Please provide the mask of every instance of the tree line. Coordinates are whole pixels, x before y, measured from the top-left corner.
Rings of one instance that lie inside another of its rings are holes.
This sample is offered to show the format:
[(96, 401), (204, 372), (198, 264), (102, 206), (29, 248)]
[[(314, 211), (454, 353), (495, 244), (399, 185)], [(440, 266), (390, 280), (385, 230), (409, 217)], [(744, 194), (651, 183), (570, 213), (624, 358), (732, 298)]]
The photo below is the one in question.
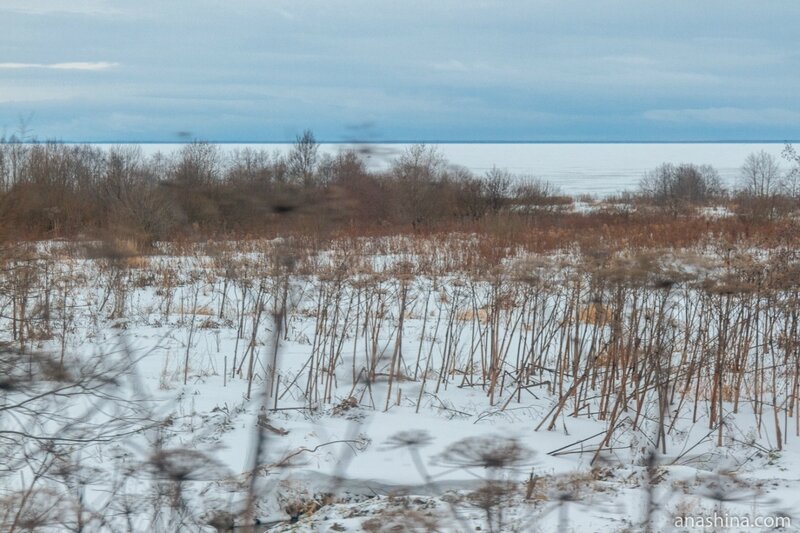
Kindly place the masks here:
[(415, 144), (391, 160), (387, 170), (375, 171), (368, 169), (364, 151), (353, 147), (334, 155), (321, 153), (312, 133), (306, 130), (286, 153), (249, 147), (227, 151), (217, 145), (204, 142), (188, 143), (174, 153), (146, 155), (138, 146), (124, 145), (105, 148), (91, 145), (70, 145), (54, 142), (21, 142), (13, 137), (0, 143), (0, 218), (6, 231), (19, 237), (42, 238), (73, 237), (107, 230), (143, 242), (173, 238), (177, 236), (260, 235), (285, 230), (288, 219), (295, 228), (313, 230), (315, 226), (352, 227), (375, 226), (419, 229), (442, 221), (474, 220), (501, 209), (513, 201), (543, 203), (558, 201), (551, 185), (535, 180), (519, 181), (506, 171), (495, 169), (480, 177), (448, 163), (434, 147)]
[[(286, 153), (249, 147), (228, 151), (207, 142), (188, 143), (173, 153), (147, 155), (137, 146), (70, 145), (54, 142), (22, 142), (17, 136), (0, 140), (0, 221), (6, 238), (67, 238), (109, 233), (143, 244), (182, 237), (269, 236), (291, 231), (312, 232), (339, 230), (363, 232), (371, 228), (399, 232), (444, 227), (457, 228), (467, 222), (482, 221), (501, 213), (505, 216), (529, 216), (532, 212), (551, 211), (572, 201), (546, 181), (516, 176), (496, 167), (480, 176), (450, 163), (433, 147), (415, 144), (390, 160), (386, 170), (371, 170), (366, 163), (371, 148), (350, 148), (333, 155), (321, 152), (312, 132), (305, 131)], [(750, 155), (742, 168), (742, 188), (726, 192), (712, 166), (663, 164), (645, 176), (638, 191), (628, 196), (629, 201), (659, 206), (676, 216), (687, 207), (736, 196), (741, 205), (749, 205), (753, 212), (773, 214), (797, 207), (800, 159), (789, 145), (784, 155), (794, 166), (794, 171), (784, 174), (775, 157), (763, 152)]]
[(674, 214), (688, 206), (728, 203), (734, 202), (740, 213), (755, 216), (775, 217), (797, 208), (797, 200), (800, 196), (800, 158), (790, 144), (783, 150), (783, 157), (792, 165), (788, 171), (783, 169), (777, 157), (763, 150), (749, 154), (740, 169), (738, 184), (729, 190), (724, 187), (718, 172), (711, 165), (679, 164), (664, 163), (646, 174), (640, 182), (638, 198), (654, 203)]

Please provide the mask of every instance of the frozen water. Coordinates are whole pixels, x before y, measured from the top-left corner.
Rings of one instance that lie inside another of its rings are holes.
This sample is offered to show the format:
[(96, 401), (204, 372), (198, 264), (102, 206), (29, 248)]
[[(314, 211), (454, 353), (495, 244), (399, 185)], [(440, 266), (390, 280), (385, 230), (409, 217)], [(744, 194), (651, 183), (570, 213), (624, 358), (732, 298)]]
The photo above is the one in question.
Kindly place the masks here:
[[(762, 150), (779, 157), (784, 145), (781, 143), (519, 143), (451, 143), (434, 145), (450, 163), (465, 167), (479, 175), (495, 166), (521, 176), (532, 176), (552, 182), (566, 194), (576, 195), (586, 193), (602, 196), (636, 188), (644, 173), (664, 162), (706, 164), (716, 167), (726, 185), (735, 185), (743, 162), (748, 154)], [(410, 144), (321, 144), (322, 151), (331, 154), (354, 147), (361, 151), (373, 169), (386, 168), (394, 158), (408, 148)], [(290, 144), (224, 144), (225, 149), (231, 150), (247, 146), (282, 152), (289, 149)], [(144, 153), (171, 152), (179, 148), (180, 144), (143, 144)]]

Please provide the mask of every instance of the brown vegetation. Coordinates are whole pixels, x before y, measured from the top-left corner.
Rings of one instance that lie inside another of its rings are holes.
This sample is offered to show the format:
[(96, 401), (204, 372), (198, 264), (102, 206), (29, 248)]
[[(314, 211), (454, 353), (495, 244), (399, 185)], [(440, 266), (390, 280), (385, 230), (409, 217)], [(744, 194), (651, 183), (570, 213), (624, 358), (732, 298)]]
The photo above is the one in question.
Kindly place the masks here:
[[(679, 179), (675, 188), (645, 190), (622, 207), (607, 203), (586, 214), (562, 209), (570, 203), (541, 182), (514, 188), (508, 175), (493, 169), (484, 181), (445, 164), (433, 150), (418, 145), (404, 154), (384, 173), (369, 172), (356, 151), (320, 159), (310, 135), (304, 135), (287, 158), (247, 149), (225, 157), (215, 145), (190, 144), (174, 157), (145, 158), (136, 149), (3, 144), (0, 214), (6, 243), (27, 238), (104, 237), (91, 256), (99, 297), (89, 312), (124, 326), (136, 288), (153, 287), (160, 315), (178, 315), (188, 334), (178, 369), (185, 384), (197, 371), (190, 359), (193, 334), (224, 322), (237, 331), (230, 367), (225, 358), (224, 380), (246, 380), (248, 401), (258, 377), (264, 385), (263, 414), (297, 398), (309, 413), (331, 405), (333, 415), (356, 419), (361, 409), (389, 410), (405, 396), (417, 405), (434, 400), (450, 411), (437, 394), (453, 386), (483, 391), (493, 416), (523, 406), (530, 396), (545, 392), (553, 401), (549, 411), (536, 414), (537, 429), (553, 429), (567, 417), (590, 417), (608, 423), (595, 443), (559, 449), (549, 454), (588, 453), (597, 467), (624, 431), (645, 435), (661, 454), (686, 454), (670, 442), (682, 417), (704, 424), (717, 447), (737, 435), (731, 419), (748, 405), (757, 433), (777, 452), (800, 430), (800, 271), (797, 199), (789, 194), (762, 196), (744, 191), (733, 199), (701, 183), (703, 173), (684, 166), (660, 171), (660, 178)], [(0, 303), (10, 330), (0, 347), (1, 389), (17, 398), (1, 409), (25, 431), (5, 428), (3, 450), (9, 461), (30, 462), (29, 443), (45, 443), (38, 453), (49, 461), (66, 455), (75, 440), (96, 442), (138, 432), (157, 423), (135, 412), (134, 396), (116, 382), (133, 360), (98, 356), (89, 367), (65, 353), (65, 339), (73, 333), (77, 314), (74, 290), (85, 286), (76, 246), (52, 253), (28, 242), (0, 247)], [(530, 453), (515, 440), (454, 442), (438, 460), (448, 468), (482, 468), (490, 474), (483, 487), (465, 496), (462, 504), (481, 509), (490, 530), (503, 531), (503, 510), (513, 494), (542, 501), (544, 480), (531, 477), (526, 488), (503, 482), (502, 470), (531, 466)], [(209, 457), (167, 448), (157, 439), (143, 471), (167, 488), (153, 506), (171, 505), (170, 526), (189, 521), (182, 490), (203, 469), (227, 477)], [(128, 410), (97, 434), (93, 419), (74, 418), (59, 405), (64, 389), (78, 395), (118, 402)], [(274, 463), (266, 463), (267, 433), (282, 434), (264, 414), (252, 455), (245, 519), (255, 516), (256, 473), (287, 466), (293, 457), (317, 450), (303, 447)], [(279, 346), (296, 316), (313, 319), (306, 362), (295, 376), (280, 372)], [(34, 523), (33, 495), (49, 496), (32, 484), (2, 506), (15, 512), (0, 519), (12, 532)], [(193, 256), (198, 265), (163, 264), (140, 253), (150, 246), (172, 256)], [(419, 469), (416, 448), (426, 443), (425, 435), (405, 433), (394, 436), (392, 446), (407, 448)], [(711, 200), (723, 203), (734, 215), (708, 218), (695, 208)], [(40, 339), (60, 340), (60, 354), (38, 354), (35, 349)], [(329, 501), (308, 506), (291, 503), (286, 509), (294, 521)], [(274, 333), (266, 356), (258, 351), (259, 340), (270, 325)], [(51, 416), (57, 437), (32, 423)], [(80, 523), (88, 506), (79, 496), (74, 503)], [(62, 524), (70, 509), (62, 509), (47, 521)], [(220, 297), (211, 304), (199, 300), (206, 290)], [(374, 258), (403, 258), (388, 265), (375, 265)], [(576, 491), (564, 489), (562, 504)], [(42, 462), (42, 476), (55, 468)], [(295, 296), (307, 307), (294, 309)]]
[[(410, 234), (427, 236), (457, 233), (475, 235), (480, 240), (484, 258), (501, 258), (507, 250), (522, 248), (533, 251), (602, 246), (613, 248), (688, 247), (711, 239), (733, 243), (747, 241), (763, 247), (786, 242), (796, 235), (798, 201), (768, 167), (768, 178), (759, 174), (758, 157), (742, 170), (746, 187), (734, 196), (725, 194), (712, 167), (663, 165), (645, 177), (640, 193), (614, 204), (599, 202), (589, 213), (569, 210), (572, 201), (546, 182), (518, 178), (496, 168), (481, 177), (447, 163), (434, 148), (416, 144), (390, 162), (387, 171), (369, 171), (361, 151), (345, 150), (335, 156), (319, 155), (312, 135), (306, 132), (286, 155), (248, 148), (225, 153), (218, 145), (190, 143), (174, 154), (145, 156), (137, 146), (104, 148), (47, 143), (0, 142), (0, 237), (13, 240), (67, 238), (112, 238), (142, 252), (155, 241), (216, 238), (264, 238), (292, 234), (326, 243), (330, 238), (363, 237)], [(710, 203), (728, 209), (734, 216), (705, 217), (695, 209)]]

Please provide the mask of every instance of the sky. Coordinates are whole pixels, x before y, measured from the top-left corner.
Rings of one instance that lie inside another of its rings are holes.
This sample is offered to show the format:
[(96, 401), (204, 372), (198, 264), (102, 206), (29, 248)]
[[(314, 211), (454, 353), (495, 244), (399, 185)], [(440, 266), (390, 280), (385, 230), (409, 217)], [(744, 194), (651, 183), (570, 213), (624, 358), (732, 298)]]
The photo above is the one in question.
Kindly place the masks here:
[(224, 142), (284, 142), (309, 129), (326, 142), (721, 141), (783, 141), (800, 139), (800, 3), (795, 0), (759, 2), (732, 0), (615, 1), (325, 0), (158, 0), (0, 0), (0, 134), (79, 142), (171, 142), (194, 139)]

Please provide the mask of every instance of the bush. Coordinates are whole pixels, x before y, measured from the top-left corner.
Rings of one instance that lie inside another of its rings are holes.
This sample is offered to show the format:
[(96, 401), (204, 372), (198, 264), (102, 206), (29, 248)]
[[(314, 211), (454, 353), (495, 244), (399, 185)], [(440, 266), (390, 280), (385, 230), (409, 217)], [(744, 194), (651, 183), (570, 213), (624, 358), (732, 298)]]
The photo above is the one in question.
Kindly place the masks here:
[(674, 215), (687, 206), (704, 204), (713, 199), (720, 197), (724, 192), (718, 172), (712, 167), (708, 165), (681, 164), (677, 165), (664, 163), (644, 176), (640, 183), (640, 193), (641, 197), (655, 204), (662, 206)]

